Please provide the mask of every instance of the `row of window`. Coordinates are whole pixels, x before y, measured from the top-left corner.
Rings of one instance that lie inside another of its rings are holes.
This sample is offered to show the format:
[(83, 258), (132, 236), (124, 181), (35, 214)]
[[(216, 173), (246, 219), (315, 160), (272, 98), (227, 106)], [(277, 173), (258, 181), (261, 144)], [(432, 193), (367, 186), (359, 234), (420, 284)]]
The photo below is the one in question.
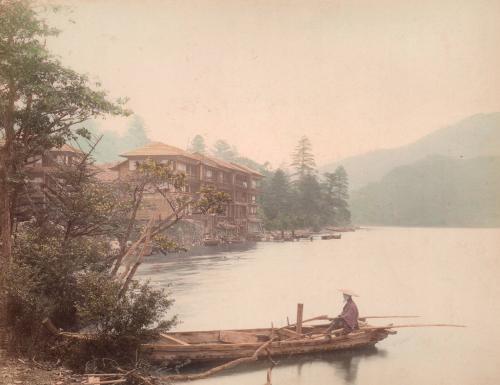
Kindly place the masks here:
[[(209, 168), (205, 168), (204, 173), (205, 179), (210, 180), (217, 180), (222, 183), (232, 184), (231, 177), (229, 173), (225, 172), (221, 172), (214, 169)], [(177, 171), (184, 173), (187, 175), (197, 175), (196, 166), (190, 165), (180, 162), (176, 162), (175, 165)], [(130, 160), (128, 163), (130, 171), (135, 171), (138, 165), (143, 163), (145, 160)], [(244, 188), (248, 188), (248, 182), (237, 178), (235, 178), (235, 184)], [(257, 186), (257, 181), (251, 178), (250, 183), (250, 187), (256, 190)], [(170, 161), (166, 160), (160, 160), (160, 164), (166, 164)]]

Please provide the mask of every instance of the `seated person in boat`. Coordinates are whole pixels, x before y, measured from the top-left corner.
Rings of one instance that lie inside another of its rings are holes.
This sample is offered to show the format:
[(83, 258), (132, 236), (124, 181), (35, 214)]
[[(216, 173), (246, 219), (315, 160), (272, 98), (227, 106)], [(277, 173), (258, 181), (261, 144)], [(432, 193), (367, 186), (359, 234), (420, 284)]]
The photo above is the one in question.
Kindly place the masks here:
[(340, 315), (335, 318), (332, 323), (327, 330), (327, 332), (334, 330), (343, 329), (343, 333), (347, 334), (354, 330), (359, 328), (358, 321), (359, 313), (356, 305), (352, 298), (354, 296), (359, 296), (350, 290), (344, 289), (340, 290), (343, 294), (344, 301), (345, 303), (343, 309)]

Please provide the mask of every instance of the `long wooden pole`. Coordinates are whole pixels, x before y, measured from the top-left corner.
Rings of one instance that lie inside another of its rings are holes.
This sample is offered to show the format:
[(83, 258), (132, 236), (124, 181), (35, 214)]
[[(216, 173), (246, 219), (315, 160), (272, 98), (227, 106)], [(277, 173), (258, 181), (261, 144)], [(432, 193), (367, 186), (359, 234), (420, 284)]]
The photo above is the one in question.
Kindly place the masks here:
[(375, 326), (365, 327), (358, 329), (361, 330), (371, 330), (386, 329), (401, 328), (422, 327), (459, 327), (463, 328), (467, 327), (466, 325), (454, 324), (403, 324), (401, 325), (397, 325)]
[(298, 303), (297, 305), (297, 309), (296, 328), (296, 333), (301, 334), (302, 334), (302, 330), (303, 314), (303, 305), (302, 303)]
[(365, 316), (359, 317), (359, 320), (374, 319), (393, 318), (418, 318), (421, 316), (417, 315), (393, 315), (391, 316)]

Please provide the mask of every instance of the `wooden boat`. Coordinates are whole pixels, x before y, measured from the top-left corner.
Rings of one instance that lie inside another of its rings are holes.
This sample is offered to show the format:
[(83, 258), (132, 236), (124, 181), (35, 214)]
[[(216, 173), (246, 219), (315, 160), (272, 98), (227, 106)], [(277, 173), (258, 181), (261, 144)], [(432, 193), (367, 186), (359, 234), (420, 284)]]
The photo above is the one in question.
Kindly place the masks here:
[(329, 227), (325, 229), (329, 231), (340, 232), (352, 232), (356, 231), (356, 228), (354, 227)]
[(322, 240), (337, 239), (341, 239), (341, 234), (325, 234), (327, 235), (322, 235), (321, 238)]
[(203, 240), (203, 245), (206, 246), (218, 246), (220, 243), (221, 242), (217, 239), (211, 238), (207, 238)]
[(258, 358), (267, 358), (267, 349), (273, 357), (362, 348), (374, 346), (378, 342), (384, 339), (390, 334), (397, 333), (389, 329), (372, 328), (367, 325), (346, 335), (334, 335), (328, 336), (324, 334), (330, 324), (320, 324), (322, 325), (302, 326), (302, 334), (297, 333), (292, 326), (286, 328), (276, 329), (267, 328), (212, 331), (175, 332), (162, 334), (160, 339), (152, 343), (141, 345), (141, 351), (152, 361), (157, 363), (200, 362), (232, 360), (251, 356), (264, 344), (274, 338), (265, 351), (259, 352)]

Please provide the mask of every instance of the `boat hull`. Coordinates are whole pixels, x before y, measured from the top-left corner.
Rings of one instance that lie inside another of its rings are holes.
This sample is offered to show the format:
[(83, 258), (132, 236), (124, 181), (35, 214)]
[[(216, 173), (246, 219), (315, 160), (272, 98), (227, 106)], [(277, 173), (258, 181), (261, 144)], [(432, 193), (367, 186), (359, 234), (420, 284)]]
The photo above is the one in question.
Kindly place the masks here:
[[(187, 345), (183, 345), (161, 341), (142, 345), (142, 353), (147, 355), (150, 360), (157, 363), (192, 362), (203, 362), (225, 360), (231, 360), (251, 356), (266, 340), (265, 332), (271, 329), (255, 329), (251, 331), (247, 329), (232, 332), (255, 333), (261, 336), (263, 341), (247, 343), (219, 343), (215, 342), (199, 343), (191, 343)], [(267, 351), (273, 356), (285, 356), (352, 349), (371, 347), (388, 336), (389, 332), (383, 329), (364, 331), (360, 329), (346, 335), (327, 337), (295, 339), (288, 339), (272, 342), (267, 350), (261, 352), (257, 358), (267, 358)], [(187, 341), (192, 340), (195, 333), (218, 333), (215, 331), (210, 332), (168, 333), (174, 337)]]

